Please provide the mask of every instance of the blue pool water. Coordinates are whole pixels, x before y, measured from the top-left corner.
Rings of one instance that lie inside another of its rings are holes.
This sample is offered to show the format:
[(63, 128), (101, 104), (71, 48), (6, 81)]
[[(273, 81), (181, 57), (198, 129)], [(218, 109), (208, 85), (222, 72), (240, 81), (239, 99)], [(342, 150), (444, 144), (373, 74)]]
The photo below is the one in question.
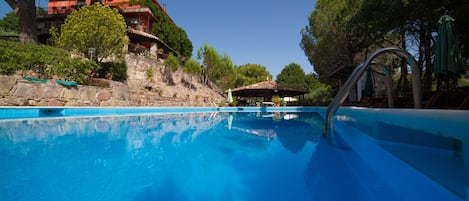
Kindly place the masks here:
[[(469, 166), (466, 131), (469, 127), (467, 118), (457, 121), (448, 117), (448, 122), (431, 120), (413, 120), (411, 126), (399, 121), (409, 122), (393, 113), (378, 111), (384, 115), (375, 116), (376, 111), (366, 110), (340, 110), (336, 120), (336, 133), (332, 139), (325, 139), (320, 135), (323, 122), (323, 108), (287, 108), (278, 110), (261, 108), (163, 109), (102, 109), (56, 108), (13, 110), (0, 108), (0, 115), (4, 117), (0, 122), (0, 200), (166, 200), (170, 201), (201, 200), (292, 200), (296, 201), (311, 200), (468, 200)], [(466, 112), (455, 116), (469, 117)], [(438, 126), (449, 122), (453, 125)], [(433, 126), (428, 125), (428, 121), (433, 121)]]

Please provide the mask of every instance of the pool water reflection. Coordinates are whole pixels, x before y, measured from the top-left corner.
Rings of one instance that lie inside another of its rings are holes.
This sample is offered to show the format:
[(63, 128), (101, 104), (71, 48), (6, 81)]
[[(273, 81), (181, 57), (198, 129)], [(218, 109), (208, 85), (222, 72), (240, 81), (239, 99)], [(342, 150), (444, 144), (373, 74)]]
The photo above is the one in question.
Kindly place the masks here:
[(321, 118), (317, 113), (305, 113), (293, 119), (284, 120), (285, 114), (275, 114), (271, 117), (261, 113), (193, 113), (184, 114), (75, 118), (32, 119), (0, 122), (0, 165), (4, 171), (0, 172), (0, 200), (267, 200), (308, 200), (309, 195), (305, 186), (304, 174), (309, 158), (314, 151), (319, 139)]
[[(142, 200), (188, 201), (235, 200), (249, 201), (266, 200), (324, 201), (337, 200), (413, 200), (417, 198), (450, 198), (444, 200), (461, 200), (465, 195), (461, 190), (466, 185), (462, 180), (442, 182), (443, 188), (430, 182), (387, 153), (400, 155), (390, 146), (368, 140), (365, 147), (362, 141), (352, 141), (367, 136), (339, 123), (336, 127), (339, 132), (331, 143), (320, 136), (323, 118), (318, 112), (207, 112), (201, 113), (155, 114), (121, 116), (49, 118), (38, 118), (7, 120), (0, 121), (0, 200)], [(395, 132), (403, 132), (389, 126), (376, 123), (372, 125)], [(445, 188), (452, 189), (457, 196), (446, 194)], [(461, 167), (459, 163), (451, 167)]]

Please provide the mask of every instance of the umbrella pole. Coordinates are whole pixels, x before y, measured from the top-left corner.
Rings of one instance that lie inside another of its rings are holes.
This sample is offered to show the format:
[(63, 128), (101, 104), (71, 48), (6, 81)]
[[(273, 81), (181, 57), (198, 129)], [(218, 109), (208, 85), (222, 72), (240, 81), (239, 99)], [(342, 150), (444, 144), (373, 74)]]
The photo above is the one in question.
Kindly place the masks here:
[(445, 106), (448, 107), (449, 105), (450, 100), (449, 99), (449, 94), (451, 82), (449, 78), (447, 78), (445, 82), (446, 82), (446, 86), (445, 99)]

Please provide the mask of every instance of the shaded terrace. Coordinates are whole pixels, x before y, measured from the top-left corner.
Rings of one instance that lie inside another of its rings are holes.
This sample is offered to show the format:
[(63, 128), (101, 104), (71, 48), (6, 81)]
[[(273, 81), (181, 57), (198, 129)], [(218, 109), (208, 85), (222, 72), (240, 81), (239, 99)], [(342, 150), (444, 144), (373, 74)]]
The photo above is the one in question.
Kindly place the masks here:
[(253, 97), (262, 97), (264, 101), (268, 102), (272, 101), (272, 97), (275, 95), (281, 97), (281, 98), (286, 97), (302, 96), (310, 91), (291, 87), (281, 84), (277, 83), (274, 81), (268, 80), (241, 87), (236, 88), (231, 90), (233, 96), (250, 98)]

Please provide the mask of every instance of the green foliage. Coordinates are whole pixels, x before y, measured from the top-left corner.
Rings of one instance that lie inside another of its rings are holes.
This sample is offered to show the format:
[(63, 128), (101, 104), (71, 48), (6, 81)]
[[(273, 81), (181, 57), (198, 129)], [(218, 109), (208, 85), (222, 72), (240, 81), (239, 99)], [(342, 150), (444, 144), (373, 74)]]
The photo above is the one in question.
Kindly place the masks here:
[(182, 56), (188, 58), (192, 56), (193, 46), (186, 33), (183, 29), (177, 26), (169, 20), (169, 19), (163, 12), (158, 9), (157, 18), (163, 20), (158, 20), (153, 26), (153, 33), (159, 37)]
[(57, 76), (61, 79), (82, 83), (86, 82), (88, 76), (87, 72), (88, 70), (95, 71), (99, 69), (99, 66), (95, 63), (77, 58), (71, 58), (66, 50), (44, 45), (25, 44), (0, 40), (0, 74), (11, 74), (17, 71), (32, 71), (38, 73), (42, 78), (47, 79)]
[[(393, 76), (393, 86), (392, 88), (396, 90), (395, 93), (396, 96), (404, 96), (407, 94), (412, 93), (412, 76), (410, 75), (405, 75), (405, 77), (402, 76), (404, 75), (395, 75), (397, 76)], [(401, 79), (405, 80), (406, 81), (401, 81), (401, 83), (399, 83)]]
[[(372, 42), (379, 44), (393, 42), (395, 46), (399, 46), (404, 49), (409, 50), (409, 49), (418, 50), (417, 63), (422, 73), (422, 87), (424, 91), (430, 91), (432, 87), (433, 77), (433, 66), (435, 49), (434, 46), (436, 38), (439, 18), (444, 14), (448, 14), (455, 19), (455, 30), (461, 47), (467, 47), (469, 44), (469, 31), (467, 14), (469, 11), (469, 4), (465, 1), (386, 1), (380, 0), (376, 1), (370, 0), (365, 0), (363, 4), (361, 11), (351, 22), (351, 26), (355, 26), (355, 30), (362, 30), (366, 27), (368, 31), (353, 31), (357, 34), (360, 34), (369, 39), (368, 43)], [(462, 48), (462, 55), (465, 59), (469, 57), (469, 48)], [(401, 74), (407, 74), (406, 66), (401, 64)], [(394, 35), (393, 40), (388, 39), (389, 35)], [(400, 86), (406, 85), (402, 82)]]
[(276, 104), (280, 104), (282, 100), (278, 95), (274, 95), (273, 97), (272, 95), (272, 102)]
[(315, 9), (311, 13), (309, 17), (309, 26), (308, 26), (301, 30), (302, 38), (300, 45), (304, 51), (310, 62), (314, 65), (315, 71), (321, 76), (327, 75), (330, 72), (336, 68), (348, 65), (353, 65), (355, 55), (363, 50), (363, 49), (356, 45), (356, 40), (350, 34), (348, 23), (355, 14), (359, 12), (361, 1), (359, 0), (317, 0)]
[(164, 65), (172, 71), (174, 71), (178, 70), (179, 66), (180, 66), (179, 63), (178, 59), (171, 53), (170, 53), (168, 57), (164, 62)]
[(112, 80), (119, 81), (123, 81), (127, 80), (127, 65), (125, 61), (123, 59), (122, 61), (116, 62), (104, 62), (100, 63), (101, 68), (99, 71), (100, 78), (101, 77), (108, 77), (106, 76), (110, 73), (112, 76)]
[(330, 86), (319, 81), (313, 73), (307, 74), (306, 75), (301, 66), (295, 63), (291, 63), (283, 68), (281, 72), (277, 77), (277, 82), (288, 86), (305, 89), (309, 90), (310, 92), (304, 96), (305, 98), (303, 103), (307, 105), (321, 105), (319, 106), (327, 105), (330, 101), (332, 97), (332, 90)]
[(172, 74), (174, 71), (178, 70), (179, 66), (180, 66), (179, 63), (178, 59), (171, 53), (170, 53), (167, 59), (163, 63), (165, 67), (164, 69), (164, 73), (166, 80), (167, 83), (171, 85), (174, 85), (175, 83)]
[(197, 76), (201, 74), (202, 72), (202, 68), (199, 63), (199, 62), (191, 58), (185, 63), (183, 70), (185, 72), (189, 73), (190, 75), (190, 80), (189, 87), (195, 89), (195, 88), (192, 83), (192, 76), (195, 75)]
[[(302, 39), (300, 44), (322, 81), (326, 81), (325, 76), (337, 68), (349, 65), (354, 66), (363, 62), (366, 56), (376, 49), (391, 46), (397, 46), (403, 49), (418, 51), (417, 62), (422, 73), (423, 82), (423, 89), (427, 90), (431, 88), (433, 68), (434, 43), (436, 34), (437, 24), (439, 17), (446, 13), (452, 16), (455, 20), (455, 27), (461, 47), (469, 47), (469, 30), (467, 14), (469, 10), (469, 5), (464, 1), (411, 1), (407, 0), (399, 1), (371, 0), (317, 0), (315, 9), (310, 13), (308, 26), (301, 30)], [(469, 48), (462, 48), (463, 59), (469, 58)], [(399, 65), (401, 68), (400, 72), (406, 77), (407, 65)], [(391, 63), (392, 58), (383, 58), (382, 63)], [(405, 88), (404, 83), (399, 86)]]
[(204, 77), (208, 78), (208, 79), (213, 81), (214, 80), (220, 75), (216, 74), (219, 72), (218, 69), (221, 68), (221, 59), (219, 54), (216, 49), (206, 43), (204, 43), (204, 45), (199, 48), (197, 52), (197, 59), (201, 60), (202, 62)]
[(200, 74), (202, 71), (202, 69), (199, 63), (195, 60), (191, 58), (185, 63), (183, 71), (188, 73), (192, 75), (200, 75)]
[(258, 64), (244, 64), (246, 65), (242, 65), (237, 68), (237, 77), (236, 86), (234, 87), (238, 87), (252, 84), (263, 81), (267, 79), (272, 79), (272, 75), (268, 72), (265, 66), (262, 66)]
[(170, 22), (170, 26), (171, 28), (166, 32), (168, 33), (164, 32), (160, 34), (158, 34), (159, 37), (163, 35), (164, 41), (167, 41), (168, 45), (174, 49), (176, 51), (183, 57), (184, 57), (188, 58), (192, 56), (193, 46), (186, 33), (183, 29), (171, 23)]
[(236, 98), (233, 98), (233, 101), (230, 103), (228, 104), (231, 106), (237, 106), (238, 104), (238, 102)]
[(237, 75), (236, 67), (233, 64), (231, 59), (228, 55), (224, 54), (221, 58), (221, 65), (217, 73), (219, 77), (217, 77), (219, 78), (214, 80), (214, 83), (222, 89), (225, 90), (229, 88), (234, 88), (236, 83)]
[(147, 67), (145, 73), (146, 71), (147, 80), (152, 81), (153, 81), (154, 71), (152, 67), (150, 66)]
[(183, 29), (175, 25), (167, 15), (151, 0), (136, 0), (132, 3), (142, 5), (149, 8), (153, 14), (158, 20), (153, 24), (153, 28), (152, 32), (162, 40), (164, 41), (177, 52), (179, 53), (181, 57), (189, 58), (192, 56), (193, 46), (186, 33)]
[(459, 79), (458, 82), (458, 86), (464, 87), (468, 87), (469, 85), (469, 79), (461, 78), (463, 79)]
[(284, 84), (291, 87), (302, 88), (307, 88), (305, 80), (306, 76), (306, 75), (301, 66), (295, 63), (290, 63), (282, 69), (281, 73), (277, 76), (277, 78), (276, 82), (279, 83)]
[(198, 49), (197, 54), (197, 59), (202, 60), (203, 72), (203, 76), (205, 81), (209, 80), (216, 84), (220, 88), (225, 90), (229, 88), (233, 88), (235, 86), (236, 78), (236, 69), (232, 62), (230, 57), (226, 54), (222, 55), (219, 54), (216, 49), (206, 43)]
[(123, 16), (115, 9), (110, 8), (99, 3), (94, 3), (96, 4), (84, 6), (68, 15), (64, 23), (61, 27), (61, 32), (58, 36), (57, 30), (53, 28), (51, 32), (54, 40), (58, 46), (71, 51), (76, 51), (89, 58), (88, 49), (91, 48), (96, 48), (94, 58), (99, 61), (113, 54), (121, 54), (123, 47), (127, 41), (125, 36), (126, 26)]
[(305, 94), (305, 99), (304, 103), (307, 105), (324, 106), (328, 105), (333, 97), (333, 92), (332, 88), (328, 85), (320, 82), (316, 77), (314, 74), (310, 73), (305, 76), (305, 82), (307, 86), (306, 88), (310, 91), (308, 94)]
[(53, 77), (51, 76), (56, 76), (60, 79), (71, 81), (76, 81), (82, 84), (86, 83), (88, 79), (88, 75), (86, 72), (90, 69), (94, 69), (96, 70), (101, 68), (96, 64), (87, 60), (79, 59), (81, 58), (62, 57), (57, 63), (53, 65), (51, 69), (46, 78), (49, 79)]
[(18, 18), (14, 12), (10, 12), (3, 17), (5, 18), (0, 19), (0, 35), (6, 35), (10, 36), (15, 35), (15, 36), (19, 35), (19, 25)]

